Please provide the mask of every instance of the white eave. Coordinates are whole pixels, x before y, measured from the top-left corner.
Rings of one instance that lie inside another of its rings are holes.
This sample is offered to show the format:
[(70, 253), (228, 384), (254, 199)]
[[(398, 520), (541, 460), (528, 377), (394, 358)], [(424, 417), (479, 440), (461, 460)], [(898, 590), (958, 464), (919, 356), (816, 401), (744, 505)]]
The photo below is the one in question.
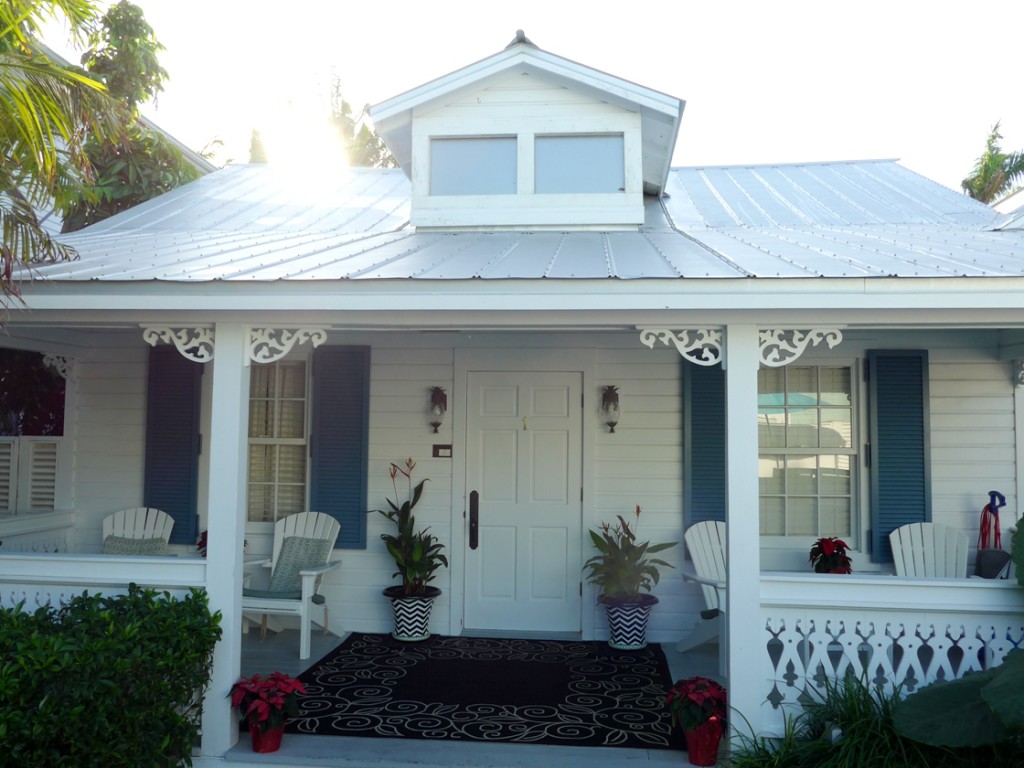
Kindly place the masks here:
[(643, 182), (648, 193), (659, 194), (664, 191), (685, 101), (541, 50), (527, 41), (516, 41), (501, 52), (372, 106), (369, 111), (374, 125), (407, 175), (411, 175), (412, 114), (434, 104), (480, 88), (485, 81), (513, 72), (543, 75), (550, 81), (584, 93), (611, 104), (641, 114), (643, 141)]

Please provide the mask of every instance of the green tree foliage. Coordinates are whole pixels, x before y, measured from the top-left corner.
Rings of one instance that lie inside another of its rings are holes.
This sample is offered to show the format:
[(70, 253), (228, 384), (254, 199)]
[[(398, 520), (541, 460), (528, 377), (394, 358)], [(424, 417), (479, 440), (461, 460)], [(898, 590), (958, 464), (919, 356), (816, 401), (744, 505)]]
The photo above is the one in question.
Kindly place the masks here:
[(3, 0), (0, 4), (0, 295), (18, 296), (13, 270), (16, 263), (46, 262), (71, 258), (74, 251), (51, 239), (38, 214), (83, 194), (83, 185), (91, 173), (84, 146), (86, 135), (103, 136), (115, 134), (120, 125), (114, 104), (102, 86), (81, 73), (53, 62), (34, 43), (42, 25), (52, 18), (65, 18), (73, 40), (85, 40), (98, 14), (92, 0)]
[(268, 162), (267, 152), (263, 142), (262, 136), (258, 130), (253, 129), (251, 135), (249, 157), (249, 163), (258, 164), (264, 164)]
[(397, 168), (398, 164), (387, 148), (383, 140), (363, 120), (368, 110), (369, 105), (364, 106), (358, 115), (354, 114), (353, 107), (342, 97), (340, 81), (336, 78), (331, 83), (331, 113), (330, 122), (336, 131), (344, 148), (345, 156), (349, 166), (358, 167)]
[(118, 101), (124, 132), (114, 139), (90, 134), (85, 144), (85, 150), (94, 173), (89, 190), (63, 207), (63, 232), (75, 231), (164, 193), (198, 177), (199, 172), (174, 144), (157, 131), (151, 130), (139, 119), (138, 106), (161, 92), (168, 73), (159, 65), (157, 53), (164, 49), (147, 22), (141, 9), (125, 0), (110, 8), (101, 21), (101, 28), (91, 36), (92, 47), (83, 55), (82, 62), (89, 73), (103, 81)]
[(199, 736), (203, 694), (209, 683), (214, 647), (221, 636), (220, 613), (211, 614), (206, 594), (194, 589), (181, 599), (131, 585), (126, 596), (80, 595), (59, 607), (45, 606), (31, 613), (22, 608), (0, 610), (0, 766), (74, 766), (78, 768), (171, 768), (191, 764), (191, 754)]
[(999, 144), (1002, 137), (999, 131), (1000, 124), (998, 121), (992, 128), (987, 140), (985, 151), (978, 159), (972, 173), (961, 182), (962, 189), (971, 197), (986, 204), (997, 203), (1008, 194), (1015, 191), (1017, 182), (1024, 177), (1024, 152), (1004, 152)]

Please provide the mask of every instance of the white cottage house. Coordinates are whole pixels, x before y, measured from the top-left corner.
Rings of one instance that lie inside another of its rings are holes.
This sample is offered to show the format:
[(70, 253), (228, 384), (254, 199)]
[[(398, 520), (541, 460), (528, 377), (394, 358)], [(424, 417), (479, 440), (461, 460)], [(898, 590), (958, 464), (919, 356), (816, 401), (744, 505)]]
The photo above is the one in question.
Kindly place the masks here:
[[(53, 434), (0, 436), (0, 600), (6, 605), (136, 582), (169, 588), (204, 587), (225, 620), (205, 716), (202, 755), (214, 763), (238, 738), (225, 695), (239, 671), (244, 537), (252, 554), (268, 551), (274, 519), (301, 510), (327, 511), (342, 522), (337, 554), (343, 563), (323, 584), (332, 631), (387, 631), (391, 619), (380, 589), (392, 583), (393, 566), (378, 538), (385, 521), (365, 513), (392, 494), (388, 465), (412, 456), (418, 478), (430, 478), (419, 516), (446, 543), (452, 566), (441, 574), (431, 629), (442, 634), (548, 633), (600, 640), (608, 631), (580, 565), (591, 553), (587, 530), (641, 505), (640, 538), (678, 541), (693, 521), (717, 518), (728, 522), (727, 668), (731, 703), (759, 732), (775, 732), (805, 684), (858, 663), (877, 677), (922, 682), (997, 661), (1023, 638), (1024, 599), (1012, 581), (897, 578), (886, 534), (905, 522), (936, 520), (975, 535), (989, 489), (1005, 493), (1004, 530), (1016, 520), (1024, 471), (1024, 216), (998, 213), (889, 161), (704, 168), (670, 168), (684, 102), (539, 49), (520, 35), (503, 51), (375, 106), (371, 115), (402, 168), (290, 177), (265, 166), (231, 166), (64, 239), (80, 253), (76, 261), (37, 267), (7, 319), (2, 348), (40, 355), (63, 376), (63, 422)], [(173, 558), (123, 558), (99, 555), (101, 520), (117, 508), (158, 505), (174, 516)], [(667, 553), (679, 570), (663, 574), (649, 636), (671, 644), (687, 637), (704, 606), (698, 589), (675, 575), (691, 569), (681, 545)], [(810, 543), (824, 535), (842, 536), (853, 547), (854, 575), (816, 575), (806, 565)], [(436, 432), (425, 410), (432, 387), (444, 387), (449, 408)], [(604, 387), (617, 386), (622, 412), (613, 432), (599, 406)], [(468, 497), (479, 492), (482, 547), (469, 547)], [(262, 430), (249, 415), (274, 411), (280, 428)], [(199, 531), (209, 530), (209, 557), (194, 556)]]

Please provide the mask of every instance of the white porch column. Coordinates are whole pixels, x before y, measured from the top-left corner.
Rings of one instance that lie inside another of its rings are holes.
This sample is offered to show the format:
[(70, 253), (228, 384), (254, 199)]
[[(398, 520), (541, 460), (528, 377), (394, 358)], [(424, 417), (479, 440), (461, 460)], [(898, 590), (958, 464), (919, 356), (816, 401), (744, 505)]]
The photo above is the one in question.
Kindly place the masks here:
[(726, 346), (724, 360), (726, 369), (727, 457), (726, 517), (727, 523), (727, 665), (729, 706), (733, 713), (729, 718), (734, 727), (745, 728), (744, 717), (755, 734), (760, 730), (760, 677), (763, 669), (763, 633), (755, 626), (760, 616), (760, 561), (757, 412), (757, 375), (760, 361), (758, 328), (753, 325), (729, 325), (726, 329)]
[(238, 739), (237, 719), (233, 715), (227, 695), (240, 673), (241, 637), (241, 603), (246, 489), (248, 402), (250, 385), (247, 348), (248, 328), (238, 324), (216, 324), (216, 353), (213, 365), (210, 433), (205, 450), (209, 458), (207, 588), (211, 610), (220, 610), (223, 635), (215, 650), (211, 683), (204, 703), (202, 755), (222, 756)]

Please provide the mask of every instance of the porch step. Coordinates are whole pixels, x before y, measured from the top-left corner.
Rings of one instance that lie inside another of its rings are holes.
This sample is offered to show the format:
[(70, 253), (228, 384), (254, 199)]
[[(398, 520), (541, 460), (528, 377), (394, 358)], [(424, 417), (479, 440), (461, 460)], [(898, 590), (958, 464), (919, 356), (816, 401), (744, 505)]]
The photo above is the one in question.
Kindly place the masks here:
[[(637, 750), (614, 748), (556, 746), (521, 744), (454, 743), (450, 741), (437, 741), (286, 734), (280, 751), (269, 754), (252, 753), (246, 733), (219, 765), (232, 768), (296, 768), (300, 766), (317, 766), (321, 768), (538, 768), (574, 768), (583, 764), (593, 768), (624, 766), (651, 768), (678, 768), (690, 765), (685, 753), (671, 750)], [(197, 768), (215, 765), (195, 760)]]

